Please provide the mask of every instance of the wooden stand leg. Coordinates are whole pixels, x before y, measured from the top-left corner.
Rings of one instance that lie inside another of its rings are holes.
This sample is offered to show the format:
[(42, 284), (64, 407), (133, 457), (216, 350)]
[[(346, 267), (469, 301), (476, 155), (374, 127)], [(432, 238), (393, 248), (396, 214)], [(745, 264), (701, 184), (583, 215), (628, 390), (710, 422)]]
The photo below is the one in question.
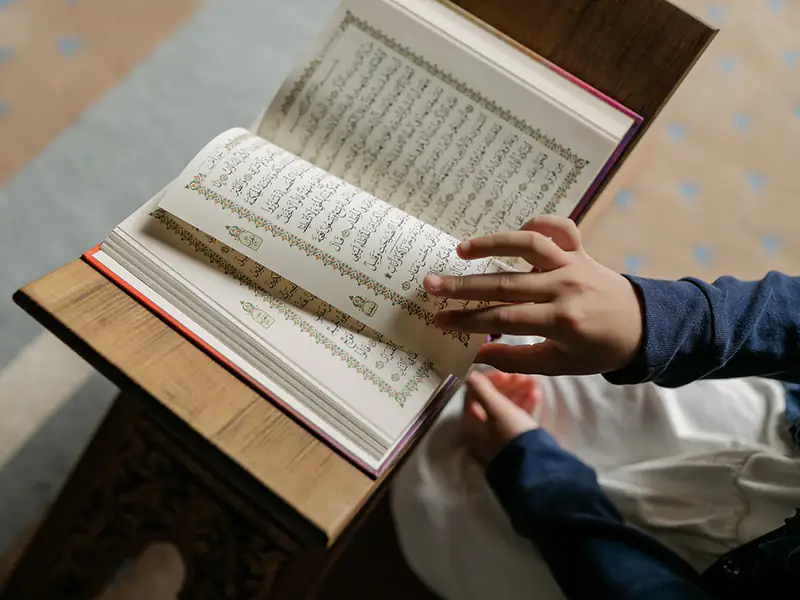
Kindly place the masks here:
[(268, 509), (255, 505), (231, 490), (222, 478), (205, 470), (129, 399), (118, 398), (64, 489), (0, 594), (0, 600), (93, 599), (105, 589), (120, 564), (134, 558), (152, 543), (167, 542), (177, 547), (185, 567), (185, 579), (178, 597), (186, 600), (287, 598), (303, 596), (304, 585), (312, 586), (315, 574), (306, 572), (297, 577), (305, 565), (319, 565), (318, 554), (305, 549), (284, 526), (269, 518)]

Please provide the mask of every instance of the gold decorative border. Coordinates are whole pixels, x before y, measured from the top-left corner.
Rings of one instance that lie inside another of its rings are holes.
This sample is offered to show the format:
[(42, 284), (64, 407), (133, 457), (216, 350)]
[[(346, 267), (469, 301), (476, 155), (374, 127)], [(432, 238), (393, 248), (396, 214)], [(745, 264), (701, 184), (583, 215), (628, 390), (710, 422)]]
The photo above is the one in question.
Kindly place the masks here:
[[(568, 162), (572, 167), (551, 199), (542, 210), (546, 214), (555, 211), (560, 201), (565, 197), (567, 192), (577, 180), (582, 170), (591, 162), (587, 159), (581, 158), (575, 152), (559, 143), (553, 138), (543, 133), (539, 128), (535, 128), (495, 102), (490, 100), (437, 66), (358, 17), (348, 10), (335, 33), (332, 41), (341, 36), (352, 25), (405, 58), (464, 95), (487, 111), (503, 120)], [(322, 63), (322, 58), (317, 58), (310, 63), (289, 91), (281, 106), (281, 111), (284, 116), (288, 114), (301, 92)]]
[[(385, 298), (395, 306), (400, 306), (410, 315), (420, 318), (428, 325), (432, 325), (436, 322), (434, 313), (409, 300), (381, 283), (296, 235), (275, 224), (214, 190), (203, 185), (204, 176), (198, 173), (186, 187), (218, 205), (224, 210), (228, 210), (237, 216), (262, 229), (296, 249), (320, 261), (327, 267), (354, 281), (372, 292)], [(466, 347), (470, 344), (471, 334), (459, 332), (439, 330), (441, 334), (457, 340)]]

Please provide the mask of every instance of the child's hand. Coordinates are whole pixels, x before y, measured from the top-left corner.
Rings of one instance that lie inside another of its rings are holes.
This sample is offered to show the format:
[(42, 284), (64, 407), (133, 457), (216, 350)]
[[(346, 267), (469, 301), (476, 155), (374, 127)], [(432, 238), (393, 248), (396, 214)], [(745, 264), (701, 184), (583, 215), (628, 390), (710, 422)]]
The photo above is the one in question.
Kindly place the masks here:
[(540, 391), (533, 378), (517, 374), (511, 375), (496, 371), (485, 375), (475, 372), (469, 375), (466, 382), (467, 390), (462, 418), (464, 437), (471, 451), (478, 461), (486, 467), (505, 445), (522, 433), (537, 428), (538, 425), (530, 413), (538, 399)]
[(637, 294), (628, 280), (591, 259), (584, 251), (576, 224), (565, 218), (546, 216), (533, 220), (518, 231), (494, 234), (462, 242), (457, 250), (462, 259), (474, 259), (493, 256), (511, 256), (523, 258), (535, 267), (534, 272), (494, 274), (454, 277), (430, 275), (425, 280), (425, 290), (434, 295), (458, 299), (481, 300), (506, 303), (483, 309), (442, 311), (437, 316), (437, 325), (444, 329), (480, 333), (498, 333), (541, 336), (547, 338), (546, 342), (530, 346), (510, 346), (500, 343), (485, 344), (476, 360), (505, 371), (555, 375), (603, 373), (621, 368), (630, 363), (637, 353), (643, 334), (642, 314)]

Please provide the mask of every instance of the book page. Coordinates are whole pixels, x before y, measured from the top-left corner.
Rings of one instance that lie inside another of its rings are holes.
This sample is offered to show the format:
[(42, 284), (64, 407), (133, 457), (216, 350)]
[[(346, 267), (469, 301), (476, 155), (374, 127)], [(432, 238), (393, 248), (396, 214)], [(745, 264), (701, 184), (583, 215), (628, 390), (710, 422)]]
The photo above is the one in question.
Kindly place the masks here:
[(160, 200), (160, 207), (214, 237), (228, 242), (254, 262), (269, 268), (404, 347), (426, 358), (447, 372), (463, 377), (484, 340), (484, 336), (438, 330), (434, 325), (435, 312), (446, 308), (479, 306), (475, 303), (429, 297), (421, 285), (426, 274), (469, 275), (509, 269), (495, 260), (464, 261), (455, 254), (457, 240), (278, 147), (240, 128), (221, 134), (197, 155)]
[[(396, 344), (234, 249), (162, 210), (152, 201), (117, 227), (149, 255), (151, 261), (169, 270), (171, 276), (161, 292), (172, 295), (177, 288), (192, 289), (202, 298), (205, 308), (196, 310), (207, 320), (217, 320), (217, 336), (230, 348), (250, 347), (249, 360), (266, 352), (281, 357), (284, 373), (274, 367), (265, 369), (258, 363), (252, 364), (270, 377), (302, 378), (308, 390), (298, 395), (305, 404), (313, 391), (335, 400), (358, 420), (368, 423), (384, 447), (390, 447), (418, 417), (446, 379), (430, 362)], [(293, 394), (287, 389), (270, 389), (285, 401)], [(177, 296), (190, 296), (184, 293), (167, 299), (177, 304), (181, 303)]]
[[(460, 239), (502, 230), (515, 229), (537, 215), (548, 213), (569, 215), (620, 142), (563, 107), (559, 107), (526, 84), (417, 17), (390, 0), (347, 0), (313, 52), (298, 65), (266, 112), (258, 133), (301, 157)], [(452, 19), (464, 19), (452, 10)]]

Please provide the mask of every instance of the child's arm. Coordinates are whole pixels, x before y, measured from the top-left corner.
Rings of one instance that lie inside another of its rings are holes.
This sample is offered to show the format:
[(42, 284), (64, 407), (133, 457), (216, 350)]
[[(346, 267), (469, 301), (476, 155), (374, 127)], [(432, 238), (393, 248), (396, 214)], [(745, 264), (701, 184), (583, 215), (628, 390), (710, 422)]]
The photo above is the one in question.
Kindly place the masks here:
[(765, 376), (787, 381), (800, 382), (800, 278), (772, 272), (760, 281), (742, 281), (729, 277), (723, 277), (710, 284), (694, 279), (685, 279), (677, 282), (628, 277), (640, 296), (643, 309), (644, 335), (640, 351), (632, 363), (623, 369), (607, 374), (606, 378), (612, 383), (629, 384), (652, 381), (664, 386), (679, 386), (698, 379), (750, 376)]
[(605, 598), (627, 600), (708, 599), (701, 587), (699, 575), (682, 559), (655, 540), (625, 525), (620, 516), (598, 485), (594, 471), (564, 450), (517, 404), (503, 395), (485, 376), (472, 374), (467, 381), (467, 401), (479, 404), (484, 418), (474, 423), (475, 428), (466, 439), (477, 459), (488, 463), (487, 476), (488, 482), (507, 513), (516, 531), (536, 545), (565, 594), (571, 600)]
[(800, 279), (772, 273), (759, 282), (743, 282), (725, 277), (710, 285), (693, 279), (665, 281), (622, 276), (597, 263), (584, 251), (576, 225), (567, 219), (542, 216), (519, 231), (495, 234), (461, 243), (458, 254), (467, 260), (489, 256), (519, 256), (536, 267), (536, 272), (460, 277), (429, 276), (424, 283), (430, 293), (452, 298), (490, 301), (498, 304), (483, 309), (442, 311), (437, 317), (438, 326), (459, 331), (538, 335), (548, 339), (543, 343), (530, 346), (510, 346), (500, 343), (485, 344), (477, 360), (506, 371), (555, 375), (603, 373), (614, 383), (656, 382), (675, 387), (703, 377), (766, 376), (800, 383)]
[(593, 470), (565, 451), (543, 430), (539, 429), (522, 434), (507, 445), (488, 467), (487, 480), (509, 516), (515, 530), (536, 545), (566, 596), (572, 600), (606, 598), (624, 600), (709, 599), (700, 584), (699, 574), (678, 556), (655, 540), (626, 525), (598, 484)]

